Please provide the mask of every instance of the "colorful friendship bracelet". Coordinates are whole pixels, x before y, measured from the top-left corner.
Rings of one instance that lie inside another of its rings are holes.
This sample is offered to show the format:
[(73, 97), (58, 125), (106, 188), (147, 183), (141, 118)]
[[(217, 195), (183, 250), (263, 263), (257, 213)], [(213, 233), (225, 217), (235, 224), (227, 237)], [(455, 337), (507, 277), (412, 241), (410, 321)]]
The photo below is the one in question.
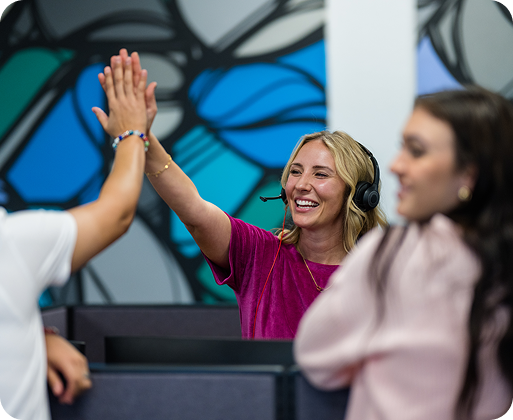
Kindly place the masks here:
[(145, 134), (137, 130), (128, 130), (123, 133), (114, 139), (112, 146), (115, 151), (117, 147), (120, 142), (126, 138), (132, 135), (136, 135), (142, 139), (144, 143), (145, 151), (146, 152), (148, 151), (149, 145), (149, 141)]

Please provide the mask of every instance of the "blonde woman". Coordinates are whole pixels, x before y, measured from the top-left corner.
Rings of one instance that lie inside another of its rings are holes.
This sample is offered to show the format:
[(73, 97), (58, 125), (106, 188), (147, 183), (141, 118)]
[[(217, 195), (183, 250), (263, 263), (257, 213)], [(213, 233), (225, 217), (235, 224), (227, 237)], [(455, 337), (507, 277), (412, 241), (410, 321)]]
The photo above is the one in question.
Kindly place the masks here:
[[(200, 248), (212, 270), (216, 283), (229, 285), (234, 291), (239, 305), (242, 334), (243, 338), (263, 338), (292, 339), (295, 335), (300, 318), (316, 297), (325, 290), (329, 278), (353, 246), (357, 238), (375, 226), (386, 224), (378, 204), (378, 176), (374, 176), (374, 165), (368, 151), (346, 134), (339, 132), (321, 132), (305, 136), (295, 149), (283, 173), (282, 184), (294, 226), (293, 230), (274, 234), (231, 217), (213, 204), (202, 199), (193, 183), (160, 144), (148, 127), (150, 146), (147, 156), (145, 171), (154, 188), (185, 225)], [(359, 181), (375, 190), (371, 199), (372, 205), (359, 209), (353, 200)], [(148, 88), (148, 119), (151, 123), (156, 111), (152, 84)], [(126, 50), (121, 50), (120, 55), (126, 60)], [(137, 62), (138, 54), (132, 53), (132, 60)]]

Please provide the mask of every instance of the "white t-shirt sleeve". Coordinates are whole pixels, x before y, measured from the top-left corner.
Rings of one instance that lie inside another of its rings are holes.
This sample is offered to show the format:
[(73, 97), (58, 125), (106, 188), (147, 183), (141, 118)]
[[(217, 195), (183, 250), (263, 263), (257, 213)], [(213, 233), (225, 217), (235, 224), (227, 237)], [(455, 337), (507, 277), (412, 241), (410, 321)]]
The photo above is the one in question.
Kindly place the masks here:
[(16, 250), (18, 255), (22, 258), (31, 276), (37, 283), (43, 289), (50, 285), (62, 285), (69, 277), (71, 269), (71, 261), (76, 242), (77, 228), (75, 220), (69, 212), (59, 211), (35, 210), (37, 211), (23, 211), (1, 216), (5, 217), (3, 225), (3, 236), (8, 244)]

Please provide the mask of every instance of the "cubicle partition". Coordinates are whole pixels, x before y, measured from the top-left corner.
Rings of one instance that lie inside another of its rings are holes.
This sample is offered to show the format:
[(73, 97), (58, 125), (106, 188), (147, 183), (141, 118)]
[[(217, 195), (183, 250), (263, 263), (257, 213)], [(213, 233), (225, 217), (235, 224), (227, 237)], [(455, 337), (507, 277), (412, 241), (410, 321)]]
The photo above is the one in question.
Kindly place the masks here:
[(348, 399), (348, 390), (325, 392), (317, 390), (307, 383), (293, 360), (291, 341), (241, 341), (238, 308), (234, 306), (184, 305), (180, 306), (82, 306), (47, 310), (43, 314), (44, 325), (56, 325), (69, 340), (85, 341), (85, 353), (89, 360), (93, 387), (72, 406), (61, 406), (53, 396), (50, 400), (53, 420), (65, 420), (188, 419), (239, 419), (314, 420), (343, 419)]
[(188, 305), (171, 305), (169, 306), (78, 306), (69, 309), (70, 336), (75, 340), (84, 341), (86, 345), (86, 355), (90, 362), (105, 362), (104, 338), (110, 336), (186, 337), (241, 338), (238, 306)]
[(72, 406), (61, 406), (55, 399), (51, 397), (52, 420), (96, 420), (100, 419), (117, 420), (137, 419), (166, 420), (234, 419), (255, 420), (277, 420), (286, 418), (282, 404), (282, 382), (284, 368), (280, 366), (229, 366), (225, 367), (193, 366), (184, 367), (176, 366), (156, 365), (152, 367), (124, 366), (113, 366), (101, 364), (91, 364), (93, 388)]
[(343, 420), (348, 402), (349, 398), (349, 388), (345, 389), (327, 392), (319, 390), (310, 385), (301, 373), (297, 366), (290, 369), (289, 376), (292, 382), (290, 386), (294, 391), (293, 406), (294, 420), (325, 420), (332, 419)]

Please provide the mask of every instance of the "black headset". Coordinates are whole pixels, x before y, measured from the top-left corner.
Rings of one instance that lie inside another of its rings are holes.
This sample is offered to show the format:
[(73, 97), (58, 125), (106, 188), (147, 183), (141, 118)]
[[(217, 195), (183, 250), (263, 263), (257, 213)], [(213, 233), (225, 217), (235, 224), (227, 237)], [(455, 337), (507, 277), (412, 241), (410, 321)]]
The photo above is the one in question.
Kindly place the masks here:
[(359, 143), (358, 143), (362, 149), (369, 157), (373, 165), (374, 177), (372, 184), (366, 181), (361, 181), (357, 183), (353, 200), (357, 207), (364, 212), (374, 209), (378, 204), (380, 199), (379, 188), (380, 172), (378, 163), (371, 152), (366, 147)]
[[(357, 183), (353, 200), (357, 207), (364, 212), (371, 210), (377, 206), (380, 200), (379, 187), (380, 173), (378, 164), (372, 153), (364, 146), (362, 144), (358, 143), (363, 151), (368, 155), (373, 165), (374, 173), (374, 178), (372, 183), (365, 181), (361, 181)], [(282, 188), (280, 195), (272, 197), (266, 197), (260, 196), (260, 198), (264, 203), (268, 200), (282, 199), (282, 200), (286, 206), (288, 202), (284, 188)]]

